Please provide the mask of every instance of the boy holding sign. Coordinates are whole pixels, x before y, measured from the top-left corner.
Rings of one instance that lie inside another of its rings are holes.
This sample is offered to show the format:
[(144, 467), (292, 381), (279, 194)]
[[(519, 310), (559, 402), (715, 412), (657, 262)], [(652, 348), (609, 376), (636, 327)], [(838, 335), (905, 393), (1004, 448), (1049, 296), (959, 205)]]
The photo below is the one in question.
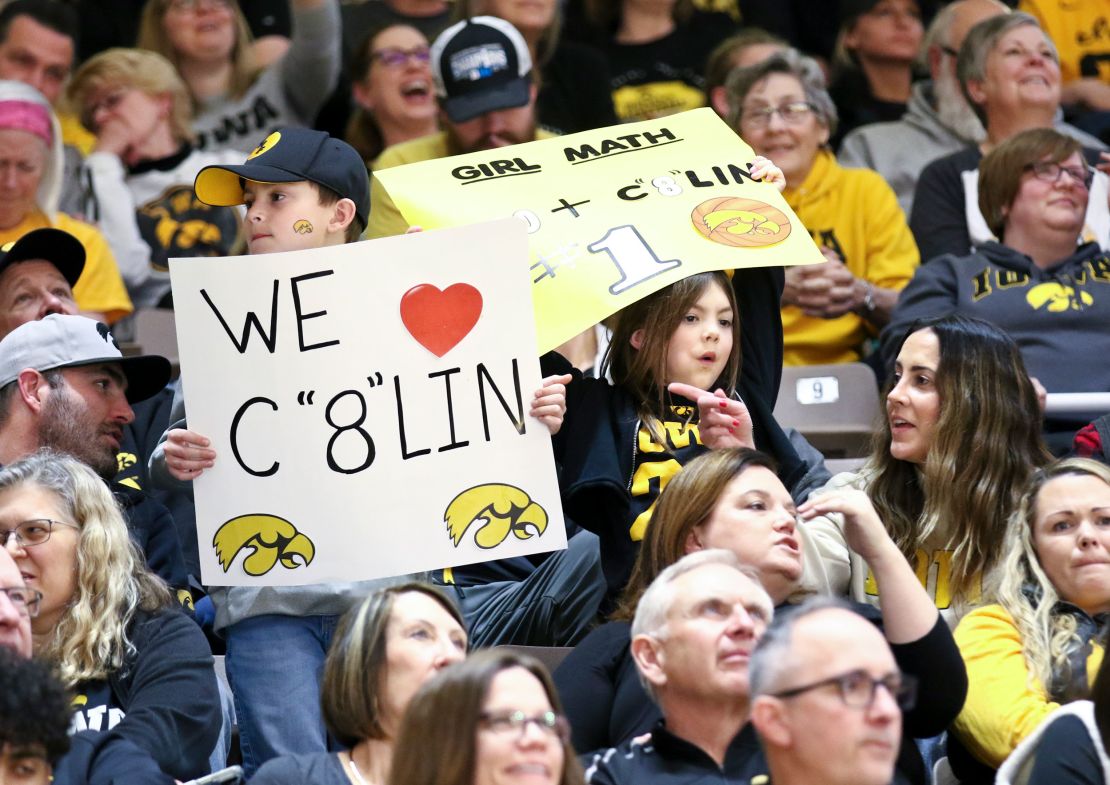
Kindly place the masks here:
[[(319, 679), (330, 639), (339, 615), (358, 599), (379, 585), (412, 578), (404, 575), (395, 579), (280, 587), (213, 587), (211, 593), (216, 609), (215, 629), (227, 639), (227, 668), (237, 704), (245, 767), (250, 774), (268, 759), (281, 755), (325, 752), (327, 741), (319, 706)], [(369, 216), (369, 184), (365, 166), (353, 147), (322, 132), (287, 127), (268, 136), (241, 165), (207, 167), (198, 174), (194, 188), (199, 199), (212, 205), (246, 205), (246, 234), (251, 255), (322, 248), (356, 241)], [(154, 481), (191, 481), (214, 465), (216, 454), (207, 438), (184, 428), (182, 403), (179, 398), (161, 449), (151, 459), (151, 476)], [(554, 432), (561, 424), (564, 407), (563, 379), (548, 379), (532, 401), (531, 413)]]

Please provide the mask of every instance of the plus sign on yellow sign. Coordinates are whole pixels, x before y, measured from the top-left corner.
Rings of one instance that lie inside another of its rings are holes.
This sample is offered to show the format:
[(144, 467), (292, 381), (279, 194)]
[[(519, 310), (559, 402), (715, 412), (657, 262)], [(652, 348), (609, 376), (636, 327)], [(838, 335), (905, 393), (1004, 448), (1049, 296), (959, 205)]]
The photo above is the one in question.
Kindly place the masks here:
[(528, 226), (532, 288), (540, 351), (551, 349), (631, 303), (679, 279), (702, 271), (761, 266), (819, 263), (824, 258), (774, 186), (754, 180), (749, 174), (753, 151), (709, 109), (700, 109), (657, 120), (623, 125), (487, 151), (377, 170), (373, 173), (407, 223), (429, 229), (473, 223), (513, 215)]

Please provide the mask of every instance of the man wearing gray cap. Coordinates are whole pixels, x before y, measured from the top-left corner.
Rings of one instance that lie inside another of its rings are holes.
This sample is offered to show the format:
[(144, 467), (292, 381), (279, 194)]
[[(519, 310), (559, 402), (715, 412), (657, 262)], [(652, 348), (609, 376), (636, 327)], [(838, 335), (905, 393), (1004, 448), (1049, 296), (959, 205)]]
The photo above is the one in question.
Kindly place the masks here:
[[(45, 447), (74, 455), (109, 482), (118, 470), (117, 456), (126, 426), (135, 418), (131, 405), (148, 398), (163, 389), (172, 374), (169, 360), (158, 356), (124, 357), (106, 325), (78, 315), (53, 314), (19, 325), (0, 341), (0, 464), (7, 464)], [(113, 483), (112, 489), (125, 512), (133, 538), (146, 555), (149, 568), (180, 591), (188, 584), (181, 549), (171, 516), (165, 507), (140, 491)]]

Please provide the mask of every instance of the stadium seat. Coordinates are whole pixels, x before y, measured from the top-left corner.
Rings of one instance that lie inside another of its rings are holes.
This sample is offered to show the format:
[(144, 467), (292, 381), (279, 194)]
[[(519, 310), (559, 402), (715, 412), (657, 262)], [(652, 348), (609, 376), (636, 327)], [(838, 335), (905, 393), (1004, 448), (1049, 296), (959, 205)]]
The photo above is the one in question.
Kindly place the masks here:
[(870, 367), (862, 363), (807, 366), (784, 366), (780, 389), (774, 412), (776, 420), (784, 427), (793, 427), (828, 458), (839, 459), (864, 457), (869, 453), (871, 435), (881, 409), (875, 375)]

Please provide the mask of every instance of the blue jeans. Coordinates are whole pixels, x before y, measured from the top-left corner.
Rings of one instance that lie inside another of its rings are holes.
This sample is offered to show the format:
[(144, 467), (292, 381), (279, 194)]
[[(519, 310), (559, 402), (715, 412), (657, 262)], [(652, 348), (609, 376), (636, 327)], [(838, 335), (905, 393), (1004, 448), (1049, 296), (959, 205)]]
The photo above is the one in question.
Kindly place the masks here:
[(278, 756), (328, 751), (329, 747), (320, 706), (321, 681), (325, 657), (338, 620), (337, 616), (300, 616), (262, 615), (231, 624), (224, 632), (227, 645), (226, 670), (234, 695), (244, 769), (248, 779), (266, 761)]

